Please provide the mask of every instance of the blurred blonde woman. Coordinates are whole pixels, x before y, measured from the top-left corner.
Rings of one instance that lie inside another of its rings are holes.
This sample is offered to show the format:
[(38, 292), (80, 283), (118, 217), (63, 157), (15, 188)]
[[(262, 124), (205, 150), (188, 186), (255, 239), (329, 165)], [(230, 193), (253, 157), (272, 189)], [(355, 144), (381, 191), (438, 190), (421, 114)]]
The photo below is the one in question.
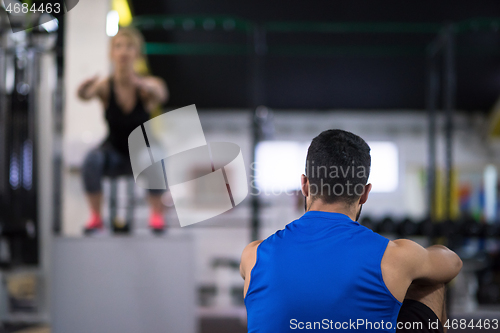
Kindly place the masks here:
[[(108, 129), (108, 136), (100, 146), (89, 152), (84, 161), (82, 174), (84, 185), (91, 211), (91, 216), (84, 229), (87, 234), (103, 228), (101, 213), (102, 189), (101, 179), (105, 175), (132, 173), (128, 150), (128, 136), (134, 129), (150, 119), (150, 112), (168, 100), (169, 94), (166, 84), (162, 79), (152, 76), (140, 76), (134, 68), (136, 62), (142, 59), (143, 38), (139, 32), (132, 28), (121, 28), (115, 36), (110, 40), (110, 59), (112, 63), (112, 72), (110, 76), (101, 79), (97, 76), (87, 79), (79, 86), (78, 93), (79, 98), (83, 100), (99, 99), (103, 107)], [(151, 211), (148, 225), (155, 231), (162, 231), (165, 227), (163, 216), (163, 206), (161, 202), (161, 190), (149, 190), (149, 200)]]

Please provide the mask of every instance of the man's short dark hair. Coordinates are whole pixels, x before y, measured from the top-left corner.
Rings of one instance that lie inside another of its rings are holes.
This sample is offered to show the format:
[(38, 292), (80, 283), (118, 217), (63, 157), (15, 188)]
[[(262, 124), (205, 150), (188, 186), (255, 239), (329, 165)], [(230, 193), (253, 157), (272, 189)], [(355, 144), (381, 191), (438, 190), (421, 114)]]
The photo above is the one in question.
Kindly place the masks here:
[(310, 186), (310, 194), (313, 200), (320, 198), (326, 203), (331, 203), (343, 201), (349, 204), (355, 203), (363, 193), (366, 184), (369, 176), (371, 163), (370, 148), (364, 140), (355, 134), (345, 131), (337, 129), (332, 129), (323, 132), (313, 139), (308, 149), (306, 161), (306, 176), (308, 177)]

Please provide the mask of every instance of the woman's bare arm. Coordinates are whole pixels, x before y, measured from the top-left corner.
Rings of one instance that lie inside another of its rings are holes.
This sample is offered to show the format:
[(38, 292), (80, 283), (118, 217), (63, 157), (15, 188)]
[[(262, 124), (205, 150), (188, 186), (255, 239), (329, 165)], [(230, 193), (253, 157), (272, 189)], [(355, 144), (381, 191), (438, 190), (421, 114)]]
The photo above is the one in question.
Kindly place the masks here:
[(169, 93), (168, 88), (166, 84), (162, 79), (157, 77), (149, 76), (150, 77), (137, 78), (136, 84), (140, 92), (142, 98), (147, 105), (149, 110), (150, 110), (159, 105), (167, 102), (169, 97)]
[(102, 99), (102, 81), (99, 81), (99, 77), (97, 75), (87, 79), (81, 83), (77, 91), (77, 94), (80, 99), (85, 100), (89, 100), (94, 98), (95, 97), (101, 97)]

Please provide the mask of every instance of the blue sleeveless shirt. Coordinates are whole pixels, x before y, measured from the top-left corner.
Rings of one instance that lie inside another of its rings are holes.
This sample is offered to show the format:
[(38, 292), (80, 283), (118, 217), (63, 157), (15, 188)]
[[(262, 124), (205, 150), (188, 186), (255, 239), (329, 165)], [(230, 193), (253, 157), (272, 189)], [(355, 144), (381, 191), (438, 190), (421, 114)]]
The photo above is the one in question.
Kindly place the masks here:
[(344, 214), (315, 211), (309, 211), (299, 219), (292, 222), (266, 239), (258, 246), (256, 262), (251, 272), (250, 284), (245, 299), (248, 324), (248, 333), (271, 333), (304, 331), (311, 332), (344, 331), (379, 332), (395, 332), (397, 319), (401, 304), (388, 290), (383, 280), (381, 269), (381, 261), (389, 240), (354, 221)]

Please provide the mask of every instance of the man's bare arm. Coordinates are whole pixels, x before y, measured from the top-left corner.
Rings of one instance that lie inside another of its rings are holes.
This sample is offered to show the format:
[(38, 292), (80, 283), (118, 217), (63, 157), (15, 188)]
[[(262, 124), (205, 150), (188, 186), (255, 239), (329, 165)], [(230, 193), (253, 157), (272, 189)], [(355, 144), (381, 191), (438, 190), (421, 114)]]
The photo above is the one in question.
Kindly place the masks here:
[(257, 256), (257, 249), (262, 240), (258, 240), (251, 243), (246, 246), (242, 253), (240, 265), (240, 274), (245, 281), (244, 286), (244, 297), (246, 294), (250, 281), (250, 273), (256, 262)]
[(462, 261), (458, 255), (446, 247), (441, 245), (435, 245), (425, 248), (410, 240), (403, 239), (393, 241), (399, 248), (410, 279), (415, 283), (430, 284), (445, 284), (449, 282), (458, 275), (462, 267)]

